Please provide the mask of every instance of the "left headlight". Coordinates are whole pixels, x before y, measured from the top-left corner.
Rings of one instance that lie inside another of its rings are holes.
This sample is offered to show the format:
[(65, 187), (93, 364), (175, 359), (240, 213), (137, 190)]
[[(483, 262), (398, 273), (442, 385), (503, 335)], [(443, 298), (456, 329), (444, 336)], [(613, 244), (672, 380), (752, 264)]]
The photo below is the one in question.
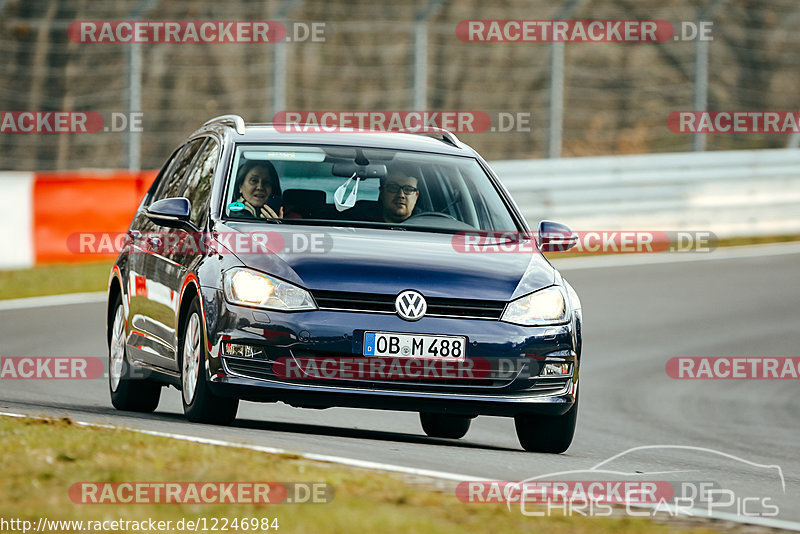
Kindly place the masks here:
[(262, 273), (244, 268), (234, 268), (224, 273), (223, 284), (226, 298), (230, 303), (282, 311), (296, 311), (317, 309), (308, 291), (294, 285)]
[(502, 321), (525, 326), (531, 326), (548, 325), (562, 323), (567, 320), (567, 300), (564, 290), (561, 286), (551, 286), (515, 300), (509, 303), (501, 317)]

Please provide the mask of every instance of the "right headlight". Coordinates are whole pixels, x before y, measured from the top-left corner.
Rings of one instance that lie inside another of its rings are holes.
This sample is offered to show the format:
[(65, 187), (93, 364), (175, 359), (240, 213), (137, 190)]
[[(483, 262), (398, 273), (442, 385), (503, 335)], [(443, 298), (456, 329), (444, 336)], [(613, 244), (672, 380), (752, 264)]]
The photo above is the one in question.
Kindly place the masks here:
[(501, 318), (502, 321), (525, 326), (538, 326), (562, 323), (567, 320), (567, 300), (563, 286), (551, 286), (517, 299), (508, 304)]
[(289, 283), (256, 271), (244, 268), (234, 268), (224, 273), (223, 283), (226, 299), (231, 303), (281, 311), (290, 311), (313, 310), (316, 306), (310, 294), (304, 289)]

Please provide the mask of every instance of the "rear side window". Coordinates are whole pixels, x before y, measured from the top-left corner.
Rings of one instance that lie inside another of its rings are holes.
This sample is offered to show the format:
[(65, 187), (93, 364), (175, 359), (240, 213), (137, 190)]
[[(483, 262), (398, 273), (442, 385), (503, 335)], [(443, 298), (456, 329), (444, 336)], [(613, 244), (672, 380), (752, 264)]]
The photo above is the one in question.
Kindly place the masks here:
[(190, 200), (191, 206), (190, 221), (200, 228), (208, 212), (209, 200), (215, 168), (218, 160), (219, 146), (215, 140), (209, 139), (200, 152), (188, 177), (182, 195)]
[(191, 163), (201, 146), (206, 139), (200, 138), (188, 143), (176, 157), (173, 164), (164, 177), (153, 200), (158, 200), (178, 196), (181, 185)]

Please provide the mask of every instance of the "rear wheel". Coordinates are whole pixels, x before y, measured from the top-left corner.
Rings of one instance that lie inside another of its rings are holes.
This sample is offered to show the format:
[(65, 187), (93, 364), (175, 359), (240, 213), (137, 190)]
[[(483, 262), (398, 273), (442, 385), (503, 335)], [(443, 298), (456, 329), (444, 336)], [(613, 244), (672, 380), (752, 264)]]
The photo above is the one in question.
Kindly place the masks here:
[(119, 294), (114, 302), (113, 315), (110, 322), (109, 349), (109, 387), (112, 404), (116, 409), (128, 411), (143, 412), (152, 412), (158, 407), (161, 391), (161, 385), (142, 378), (134, 378), (133, 369), (128, 360), (126, 350), (125, 320), (121, 297)]
[(531, 452), (558, 453), (565, 452), (571, 444), (576, 427), (578, 406), (578, 398), (576, 397), (575, 403), (565, 414), (558, 416), (552, 416), (529, 414), (522, 414), (514, 417), (518, 439), (524, 450)]
[(196, 297), (190, 305), (181, 332), (179, 340), (179, 360), (181, 364), (181, 384), (184, 412), (187, 418), (193, 422), (224, 425), (229, 425), (235, 420), (238, 407), (238, 399), (221, 397), (214, 394), (210, 389), (207, 382), (205, 369), (206, 353), (199, 303)]
[(420, 419), (424, 432), (430, 437), (457, 439), (464, 437), (468, 431), (471, 423), (471, 418), (467, 416), (462, 416), (447, 414), (440, 414), (421, 412)]

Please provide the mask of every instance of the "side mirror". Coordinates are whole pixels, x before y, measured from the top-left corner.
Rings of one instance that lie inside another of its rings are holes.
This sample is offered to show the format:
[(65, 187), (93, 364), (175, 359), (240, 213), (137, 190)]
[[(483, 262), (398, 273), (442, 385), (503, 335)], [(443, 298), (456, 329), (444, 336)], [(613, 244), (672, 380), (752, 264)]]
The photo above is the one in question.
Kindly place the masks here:
[(189, 231), (197, 231), (197, 229), (190, 221), (191, 203), (186, 197), (174, 197), (172, 198), (167, 198), (157, 201), (149, 206), (146, 211), (146, 216), (155, 223), (161, 226), (172, 228), (183, 229)]
[(569, 250), (577, 244), (578, 236), (567, 226), (558, 222), (543, 220), (539, 226), (539, 249), (543, 252), (561, 252)]

